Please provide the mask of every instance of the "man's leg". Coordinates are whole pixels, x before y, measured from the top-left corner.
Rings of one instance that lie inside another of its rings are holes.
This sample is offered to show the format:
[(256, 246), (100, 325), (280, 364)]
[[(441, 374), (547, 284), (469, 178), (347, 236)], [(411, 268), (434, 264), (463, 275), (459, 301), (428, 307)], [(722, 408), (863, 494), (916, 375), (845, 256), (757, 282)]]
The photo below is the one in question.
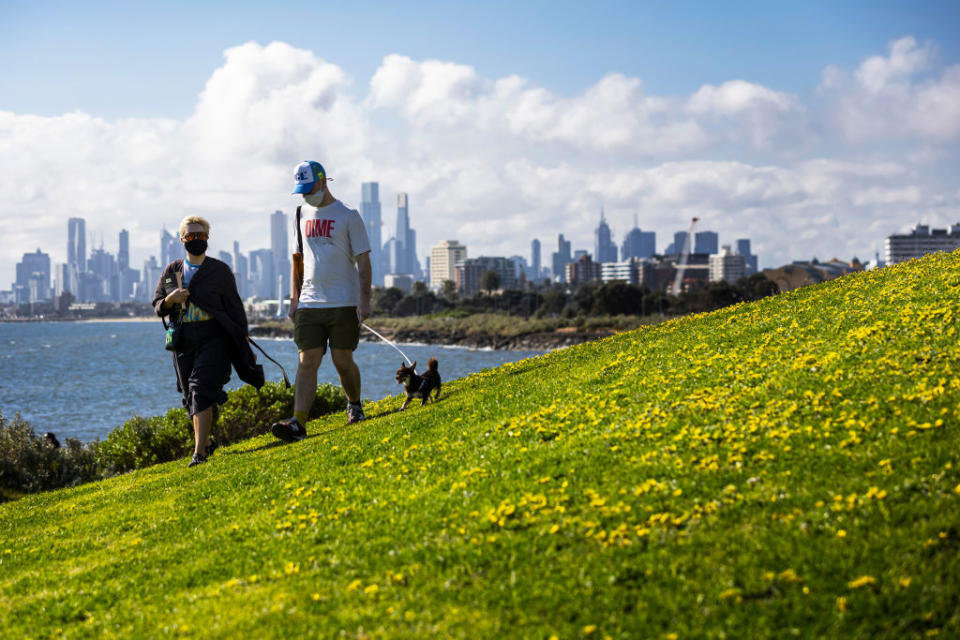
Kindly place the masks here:
[(361, 377), (359, 369), (353, 358), (353, 350), (349, 349), (337, 349), (331, 348), (331, 355), (336, 369), (339, 375), (342, 386), (349, 402), (354, 403), (359, 403), (361, 396)]
[(321, 363), (325, 348), (314, 348), (299, 352), (299, 363), (296, 377), (294, 413), (300, 423), (305, 425), (310, 410), (316, 398), (317, 382), (317, 371)]
[(211, 406), (195, 414), (192, 418), (195, 434), (195, 448), (194, 455), (205, 455), (212, 424), (212, 406)]

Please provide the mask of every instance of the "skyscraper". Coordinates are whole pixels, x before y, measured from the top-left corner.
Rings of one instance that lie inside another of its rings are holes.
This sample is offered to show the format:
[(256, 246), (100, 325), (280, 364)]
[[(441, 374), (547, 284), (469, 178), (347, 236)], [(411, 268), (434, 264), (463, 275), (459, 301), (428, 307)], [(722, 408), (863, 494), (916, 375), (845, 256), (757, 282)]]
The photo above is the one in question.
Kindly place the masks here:
[(274, 259), (274, 276), (275, 282), (271, 288), (275, 297), (288, 297), (290, 290), (289, 286), (290, 270), (290, 247), (288, 237), (288, 223), (287, 216), (281, 211), (277, 210), (271, 216), (271, 249)]
[(395, 240), (393, 248), (394, 253), (392, 273), (412, 273), (409, 244), (410, 238), (410, 230), (408, 200), (408, 194), (402, 192), (397, 194), (397, 214)]
[(50, 299), (51, 266), (49, 255), (43, 252), (38, 248), (35, 253), (24, 253), (21, 262), (16, 265), (16, 281), (14, 285), (15, 298), (17, 303), (30, 303)]
[(235, 240), (233, 244), (234, 272), (237, 285), (238, 291), (242, 299), (245, 299), (251, 295), (249, 290), (248, 261), (247, 257), (242, 254), (239, 249), (239, 243)]
[(554, 280), (560, 282), (565, 282), (565, 265), (572, 261), (571, 250), (571, 242), (565, 240), (563, 234), (558, 234), (558, 251), (552, 254), (552, 271)]
[(365, 225), (371, 249), (372, 284), (376, 286), (384, 286), (383, 276), (386, 272), (381, 252), (382, 213), (379, 198), (379, 186), (377, 182), (367, 182), (361, 184), (362, 194), (360, 213)]
[(122, 229), (119, 233), (119, 240), (118, 255), (117, 259), (119, 268), (121, 272), (129, 268), (130, 264), (129, 247), (129, 233), (126, 229)]
[(695, 233), (695, 239), (693, 253), (714, 255), (718, 253), (718, 233), (711, 231), (700, 231)]
[(656, 254), (656, 234), (652, 231), (644, 232), (638, 227), (636, 216), (634, 217), (634, 228), (626, 235), (621, 248), (621, 260), (625, 261), (631, 258), (646, 258)]
[(85, 218), (68, 218), (68, 233), (67, 262), (70, 279), (63, 287), (76, 296), (79, 292), (79, 283), (80, 275), (84, 273), (86, 268)]
[(185, 251), (182, 244), (179, 240), (178, 236), (170, 233), (164, 228), (161, 233), (160, 246), (161, 265), (164, 267), (174, 260), (185, 257)]
[(541, 275), (541, 242), (536, 238), (531, 241), (531, 263), (530, 272), (528, 275), (528, 279), (535, 282), (539, 282)]
[(758, 272), (758, 257), (751, 253), (751, 241), (747, 238), (736, 239), (736, 254), (744, 257), (745, 261), (745, 275), (748, 276)]
[(595, 230), (595, 261), (599, 263), (606, 262), (617, 262), (617, 250), (616, 245), (612, 242), (611, 231), (605, 220), (603, 208), (601, 208), (599, 225)]

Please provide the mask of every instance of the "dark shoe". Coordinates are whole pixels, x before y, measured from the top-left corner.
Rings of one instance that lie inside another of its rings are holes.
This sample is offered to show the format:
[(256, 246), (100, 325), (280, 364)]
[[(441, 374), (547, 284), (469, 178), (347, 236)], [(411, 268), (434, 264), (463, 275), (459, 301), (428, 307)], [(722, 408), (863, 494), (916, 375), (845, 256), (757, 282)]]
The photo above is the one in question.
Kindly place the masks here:
[(209, 438), (208, 444), (205, 449), (205, 457), (210, 457), (219, 446), (215, 439), (211, 435)]
[(348, 420), (348, 424), (353, 424), (364, 420), (365, 416), (361, 405), (348, 404), (347, 412)]
[(303, 440), (306, 436), (306, 428), (294, 417), (292, 417), (273, 424), (270, 430), (274, 436), (286, 442), (293, 442)]
[(202, 454), (194, 454), (188, 466), (189, 467), (193, 467), (202, 463), (207, 462), (207, 457)]

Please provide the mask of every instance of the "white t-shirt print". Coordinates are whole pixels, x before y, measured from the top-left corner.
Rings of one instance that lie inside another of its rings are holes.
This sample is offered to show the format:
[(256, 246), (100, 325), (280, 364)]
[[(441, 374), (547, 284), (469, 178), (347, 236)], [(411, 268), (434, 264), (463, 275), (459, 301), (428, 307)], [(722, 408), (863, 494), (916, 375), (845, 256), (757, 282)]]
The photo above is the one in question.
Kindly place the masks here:
[(304, 281), (299, 301), (299, 308), (327, 308), (357, 306), (360, 302), (360, 282), (356, 262), (356, 257), (371, 250), (364, 223), (358, 212), (345, 206), (338, 200), (328, 206), (314, 209), (308, 205), (302, 206), (301, 232), (304, 243)]

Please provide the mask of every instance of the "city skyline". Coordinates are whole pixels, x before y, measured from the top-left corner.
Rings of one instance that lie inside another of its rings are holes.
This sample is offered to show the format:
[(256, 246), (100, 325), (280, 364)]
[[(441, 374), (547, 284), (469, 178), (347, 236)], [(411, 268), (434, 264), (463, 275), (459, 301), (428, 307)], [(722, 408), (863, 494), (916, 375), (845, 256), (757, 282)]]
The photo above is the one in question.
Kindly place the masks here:
[[(619, 245), (636, 213), (639, 227), (669, 234), (695, 216), (726, 239), (749, 234), (754, 252), (771, 266), (811, 255), (866, 259), (883, 250), (883, 237), (919, 223), (942, 228), (960, 219), (960, 43), (948, 26), (960, 20), (960, 5), (936, 1), (914, 6), (880, 3), (671, 4), (660, 6), (623, 2), (490, 4), (453, 8), (438, 3), (408, 7), (297, 7), (305, 19), (334, 20), (340, 28), (321, 41), (288, 30), (283, 7), (242, 1), (231, 7), (229, 22), (200, 4), (137, 3), (127, 6), (7, 3), (0, 10), (0, 62), (7, 71), (0, 84), (0, 212), (6, 242), (0, 249), (0, 283), (14, 280), (14, 264), (42, 238), (56, 264), (68, 261), (61, 238), (65, 219), (78, 216), (107, 237), (126, 227), (133, 261), (153, 250), (153, 231), (188, 214), (204, 215), (245, 247), (261, 246), (259, 214), (280, 209), (289, 216), (299, 200), (290, 194), (293, 168), (305, 158), (323, 162), (334, 196), (359, 209), (362, 182), (379, 181), (385, 228), (393, 231), (394, 193), (410, 194), (419, 253), (448, 237), (470, 238), (478, 254), (523, 255), (531, 238), (560, 231), (587, 249), (601, 206)], [(360, 27), (380, 36), (363, 48), (336, 45)], [(495, 24), (515, 46), (495, 46), (486, 27)], [(174, 38), (152, 37), (159, 24)]]

